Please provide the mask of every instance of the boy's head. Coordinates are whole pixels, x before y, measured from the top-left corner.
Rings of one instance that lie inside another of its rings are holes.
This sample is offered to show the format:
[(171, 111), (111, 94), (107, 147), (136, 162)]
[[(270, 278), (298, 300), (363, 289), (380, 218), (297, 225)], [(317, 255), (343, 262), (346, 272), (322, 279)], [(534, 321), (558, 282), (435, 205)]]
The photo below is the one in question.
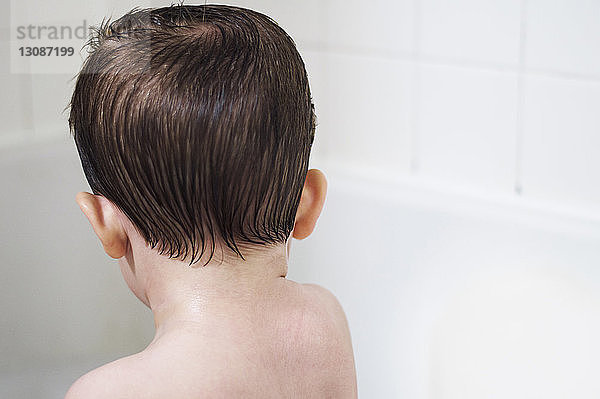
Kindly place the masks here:
[[(284, 243), (293, 231), (296, 239), (309, 235), (321, 210), (324, 193), (306, 193), (308, 162), (315, 129), (315, 114), (304, 64), (291, 38), (269, 17), (254, 11), (235, 7), (210, 5), (206, 6), (174, 6), (157, 9), (135, 10), (112, 23), (103, 22), (90, 42), (91, 51), (78, 76), (71, 102), (69, 122), (87, 179), (94, 194), (107, 200), (97, 204), (91, 195), (77, 198), (106, 248), (119, 239), (102, 230), (112, 215), (106, 208), (113, 206), (130, 220), (146, 243), (164, 255), (194, 263), (207, 253), (210, 260), (216, 248), (227, 248), (243, 258), (242, 248)], [(317, 196), (309, 200), (304, 211), (305, 220), (301, 220), (301, 196)], [(314, 173), (312, 186), (324, 183), (323, 176)], [(114, 251), (115, 258), (123, 251)]]

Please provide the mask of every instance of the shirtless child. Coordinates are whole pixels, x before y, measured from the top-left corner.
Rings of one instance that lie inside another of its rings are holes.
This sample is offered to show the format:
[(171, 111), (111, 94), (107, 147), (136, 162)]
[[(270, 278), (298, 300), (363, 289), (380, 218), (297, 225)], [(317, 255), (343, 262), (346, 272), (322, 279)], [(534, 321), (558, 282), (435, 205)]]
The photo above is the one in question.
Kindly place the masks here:
[(130, 290), (154, 313), (156, 335), (144, 351), (109, 363), (82, 376), (69, 389), (66, 399), (115, 398), (353, 398), (357, 396), (354, 360), (349, 330), (342, 307), (330, 292), (316, 285), (296, 283), (286, 278), (290, 238), (303, 239), (312, 233), (325, 201), (326, 181), (322, 172), (307, 167), (315, 129), (315, 114), (304, 64), (289, 36), (269, 18), (251, 10), (225, 6), (178, 6), (134, 11), (111, 23), (103, 22), (90, 43), (91, 52), (78, 76), (71, 102), (69, 122), (92, 194), (80, 192), (75, 198), (109, 256), (117, 259)]

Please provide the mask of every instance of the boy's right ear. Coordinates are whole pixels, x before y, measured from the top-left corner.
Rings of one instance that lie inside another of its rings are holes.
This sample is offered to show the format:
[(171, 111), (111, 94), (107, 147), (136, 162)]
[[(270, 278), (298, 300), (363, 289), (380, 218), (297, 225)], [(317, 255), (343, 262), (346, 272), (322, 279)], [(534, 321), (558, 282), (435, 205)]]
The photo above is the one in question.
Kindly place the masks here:
[(118, 216), (116, 207), (104, 197), (100, 195), (96, 195), (86, 192), (79, 192), (75, 199), (80, 208), (90, 223), (94, 231), (100, 240), (106, 253), (111, 257), (115, 259), (121, 258), (126, 254), (128, 243), (128, 237), (124, 228)]

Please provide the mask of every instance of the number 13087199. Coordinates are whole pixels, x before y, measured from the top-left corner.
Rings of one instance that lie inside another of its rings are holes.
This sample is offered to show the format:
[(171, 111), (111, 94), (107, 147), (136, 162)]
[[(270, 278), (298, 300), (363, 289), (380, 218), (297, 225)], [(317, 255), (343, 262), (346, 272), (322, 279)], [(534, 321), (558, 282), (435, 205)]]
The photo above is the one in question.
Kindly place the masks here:
[(29, 57), (30, 56), (74, 56), (74, 47), (20, 47), (19, 50), (21, 56)]

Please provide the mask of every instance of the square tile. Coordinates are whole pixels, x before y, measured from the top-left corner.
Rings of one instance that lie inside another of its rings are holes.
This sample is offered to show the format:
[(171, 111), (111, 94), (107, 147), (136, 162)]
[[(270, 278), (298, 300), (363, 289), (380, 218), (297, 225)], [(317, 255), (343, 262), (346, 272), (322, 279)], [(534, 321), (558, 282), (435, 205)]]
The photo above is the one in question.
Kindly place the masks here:
[(421, 0), (421, 16), (420, 33), (421, 53), (428, 56), (447, 57), (459, 60), (497, 63), (507, 65), (518, 65), (519, 59), (520, 20), (521, 13), (519, 0), (456, 0), (452, 1), (440, 0)]
[(596, 83), (530, 76), (526, 81), (524, 103), (523, 170), (523, 192), (525, 196), (578, 207), (582, 206), (600, 210), (600, 204), (600, 113), (600, 84)]
[(472, 69), (436, 66), (422, 66), (420, 73), (420, 88), (418, 110), (417, 144), (416, 142), (418, 171), (420, 176), (447, 183), (480, 189), (508, 193), (513, 192), (515, 181), (517, 97), (517, 75), (512, 73), (490, 72)]
[(391, 173), (408, 173), (410, 164), (410, 146), (411, 76), (413, 69), (410, 64), (395, 60), (346, 55), (326, 54), (324, 58), (325, 78), (323, 101), (319, 117), (319, 133), (324, 142), (329, 160), (378, 168)]
[(600, 76), (600, 13), (600, 2), (593, 0), (527, 0), (526, 65), (529, 67), (563, 71), (568, 72)]
[(398, 0), (394, 1), (374, 0), (368, 2), (357, 0), (329, 0), (322, 3), (325, 7), (326, 23), (325, 38), (328, 45), (352, 49), (384, 51), (395, 53), (399, 52), (412, 54), (414, 50), (415, 0)]

